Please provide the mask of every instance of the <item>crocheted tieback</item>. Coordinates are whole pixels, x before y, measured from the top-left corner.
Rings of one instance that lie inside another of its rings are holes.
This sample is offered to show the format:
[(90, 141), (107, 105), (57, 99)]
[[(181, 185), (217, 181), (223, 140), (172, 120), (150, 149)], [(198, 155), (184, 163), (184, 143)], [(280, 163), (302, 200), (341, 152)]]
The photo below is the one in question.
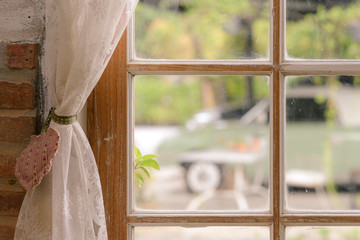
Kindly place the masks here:
[(50, 124), (51, 120), (59, 124), (67, 125), (72, 123), (76, 121), (76, 116), (59, 116), (55, 114), (55, 108), (51, 108), (51, 109), (42, 129), (40, 135), (35, 135), (31, 136), (31, 140), (28, 146), (22, 151), (20, 155), (16, 160), (15, 170), (15, 174), (19, 181), (25, 189), (29, 190), (34, 188), (39, 185), (45, 175), (49, 173), (52, 167), (53, 160), (60, 146), (60, 136), (58, 132), (54, 128), (50, 128)]

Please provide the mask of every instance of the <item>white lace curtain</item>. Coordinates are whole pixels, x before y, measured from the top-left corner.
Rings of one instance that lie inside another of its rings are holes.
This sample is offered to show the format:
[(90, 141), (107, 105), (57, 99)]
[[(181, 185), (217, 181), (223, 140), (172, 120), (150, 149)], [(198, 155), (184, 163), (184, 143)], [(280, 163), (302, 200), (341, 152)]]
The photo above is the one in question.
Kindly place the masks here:
[[(51, 99), (53, 105), (56, 109), (55, 113), (60, 116), (68, 116), (77, 115), (84, 105), (86, 100), (101, 76), (121, 36), (136, 5), (136, 0), (45, 0), (46, 8), (46, 28), (45, 55), (43, 63), (44, 73), (49, 85)], [(52, 171), (44, 178), (39, 186), (27, 192), (19, 216), (14, 239), (59, 240), (78, 240), (107, 239), (107, 235), (102, 194), (99, 176), (94, 157), (86, 136), (77, 122), (69, 125), (62, 125), (52, 122), (50, 126), (60, 133), (60, 147), (53, 161)]]

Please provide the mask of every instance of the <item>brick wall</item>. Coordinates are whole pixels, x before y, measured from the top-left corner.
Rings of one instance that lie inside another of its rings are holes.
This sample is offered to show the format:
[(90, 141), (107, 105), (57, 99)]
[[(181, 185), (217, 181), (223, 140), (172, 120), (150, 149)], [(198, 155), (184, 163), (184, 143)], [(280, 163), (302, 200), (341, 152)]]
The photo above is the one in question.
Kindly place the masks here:
[(39, 44), (35, 43), (0, 43), (0, 62), (2, 73), (0, 79), (0, 240), (12, 239), (14, 232), (17, 217), (25, 192), (18, 182), (14, 175), (14, 168), (16, 158), (29, 141), (29, 137), (35, 133), (36, 125), (37, 108), (36, 99), (36, 89), (38, 77), (38, 64)]
[(26, 146), (29, 141), (30, 136), (35, 133), (40, 124), (37, 124), (41, 105), (42, 85), (39, 62), (41, 45), (44, 26), (43, 20), (44, 16), (44, 0), (0, 0), (0, 240), (4, 240), (13, 239), (14, 232), (17, 218), (25, 192), (18, 182), (14, 175), (14, 169), (16, 157)]

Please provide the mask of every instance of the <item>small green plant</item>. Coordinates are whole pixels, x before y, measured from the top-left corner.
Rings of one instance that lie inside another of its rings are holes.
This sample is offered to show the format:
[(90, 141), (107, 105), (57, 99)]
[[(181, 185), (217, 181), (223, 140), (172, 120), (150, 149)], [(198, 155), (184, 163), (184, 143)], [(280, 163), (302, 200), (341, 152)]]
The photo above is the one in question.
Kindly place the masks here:
[(160, 170), (160, 167), (158, 161), (153, 159), (159, 155), (151, 154), (147, 154), (143, 156), (142, 155), (140, 151), (137, 147), (134, 148), (135, 156), (135, 160), (134, 158), (135, 163), (135, 167), (134, 168), (135, 172), (135, 176), (138, 182), (139, 187), (141, 188), (144, 182), (144, 179), (141, 173), (142, 172), (149, 178), (151, 177), (151, 173), (149, 169), (150, 168), (157, 169), (155, 170)]

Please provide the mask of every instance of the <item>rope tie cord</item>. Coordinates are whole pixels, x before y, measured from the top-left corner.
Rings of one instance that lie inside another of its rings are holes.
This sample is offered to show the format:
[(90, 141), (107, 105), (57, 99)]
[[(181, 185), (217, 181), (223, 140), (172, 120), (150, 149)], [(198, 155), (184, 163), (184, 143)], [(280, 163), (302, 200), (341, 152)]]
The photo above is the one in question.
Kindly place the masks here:
[(76, 115), (72, 116), (59, 116), (55, 114), (55, 109), (53, 106), (49, 112), (48, 116), (41, 131), (41, 134), (45, 133), (49, 127), (50, 125), (51, 120), (59, 124), (66, 125), (67, 125), (71, 124), (75, 122), (77, 118), (76, 119)]

